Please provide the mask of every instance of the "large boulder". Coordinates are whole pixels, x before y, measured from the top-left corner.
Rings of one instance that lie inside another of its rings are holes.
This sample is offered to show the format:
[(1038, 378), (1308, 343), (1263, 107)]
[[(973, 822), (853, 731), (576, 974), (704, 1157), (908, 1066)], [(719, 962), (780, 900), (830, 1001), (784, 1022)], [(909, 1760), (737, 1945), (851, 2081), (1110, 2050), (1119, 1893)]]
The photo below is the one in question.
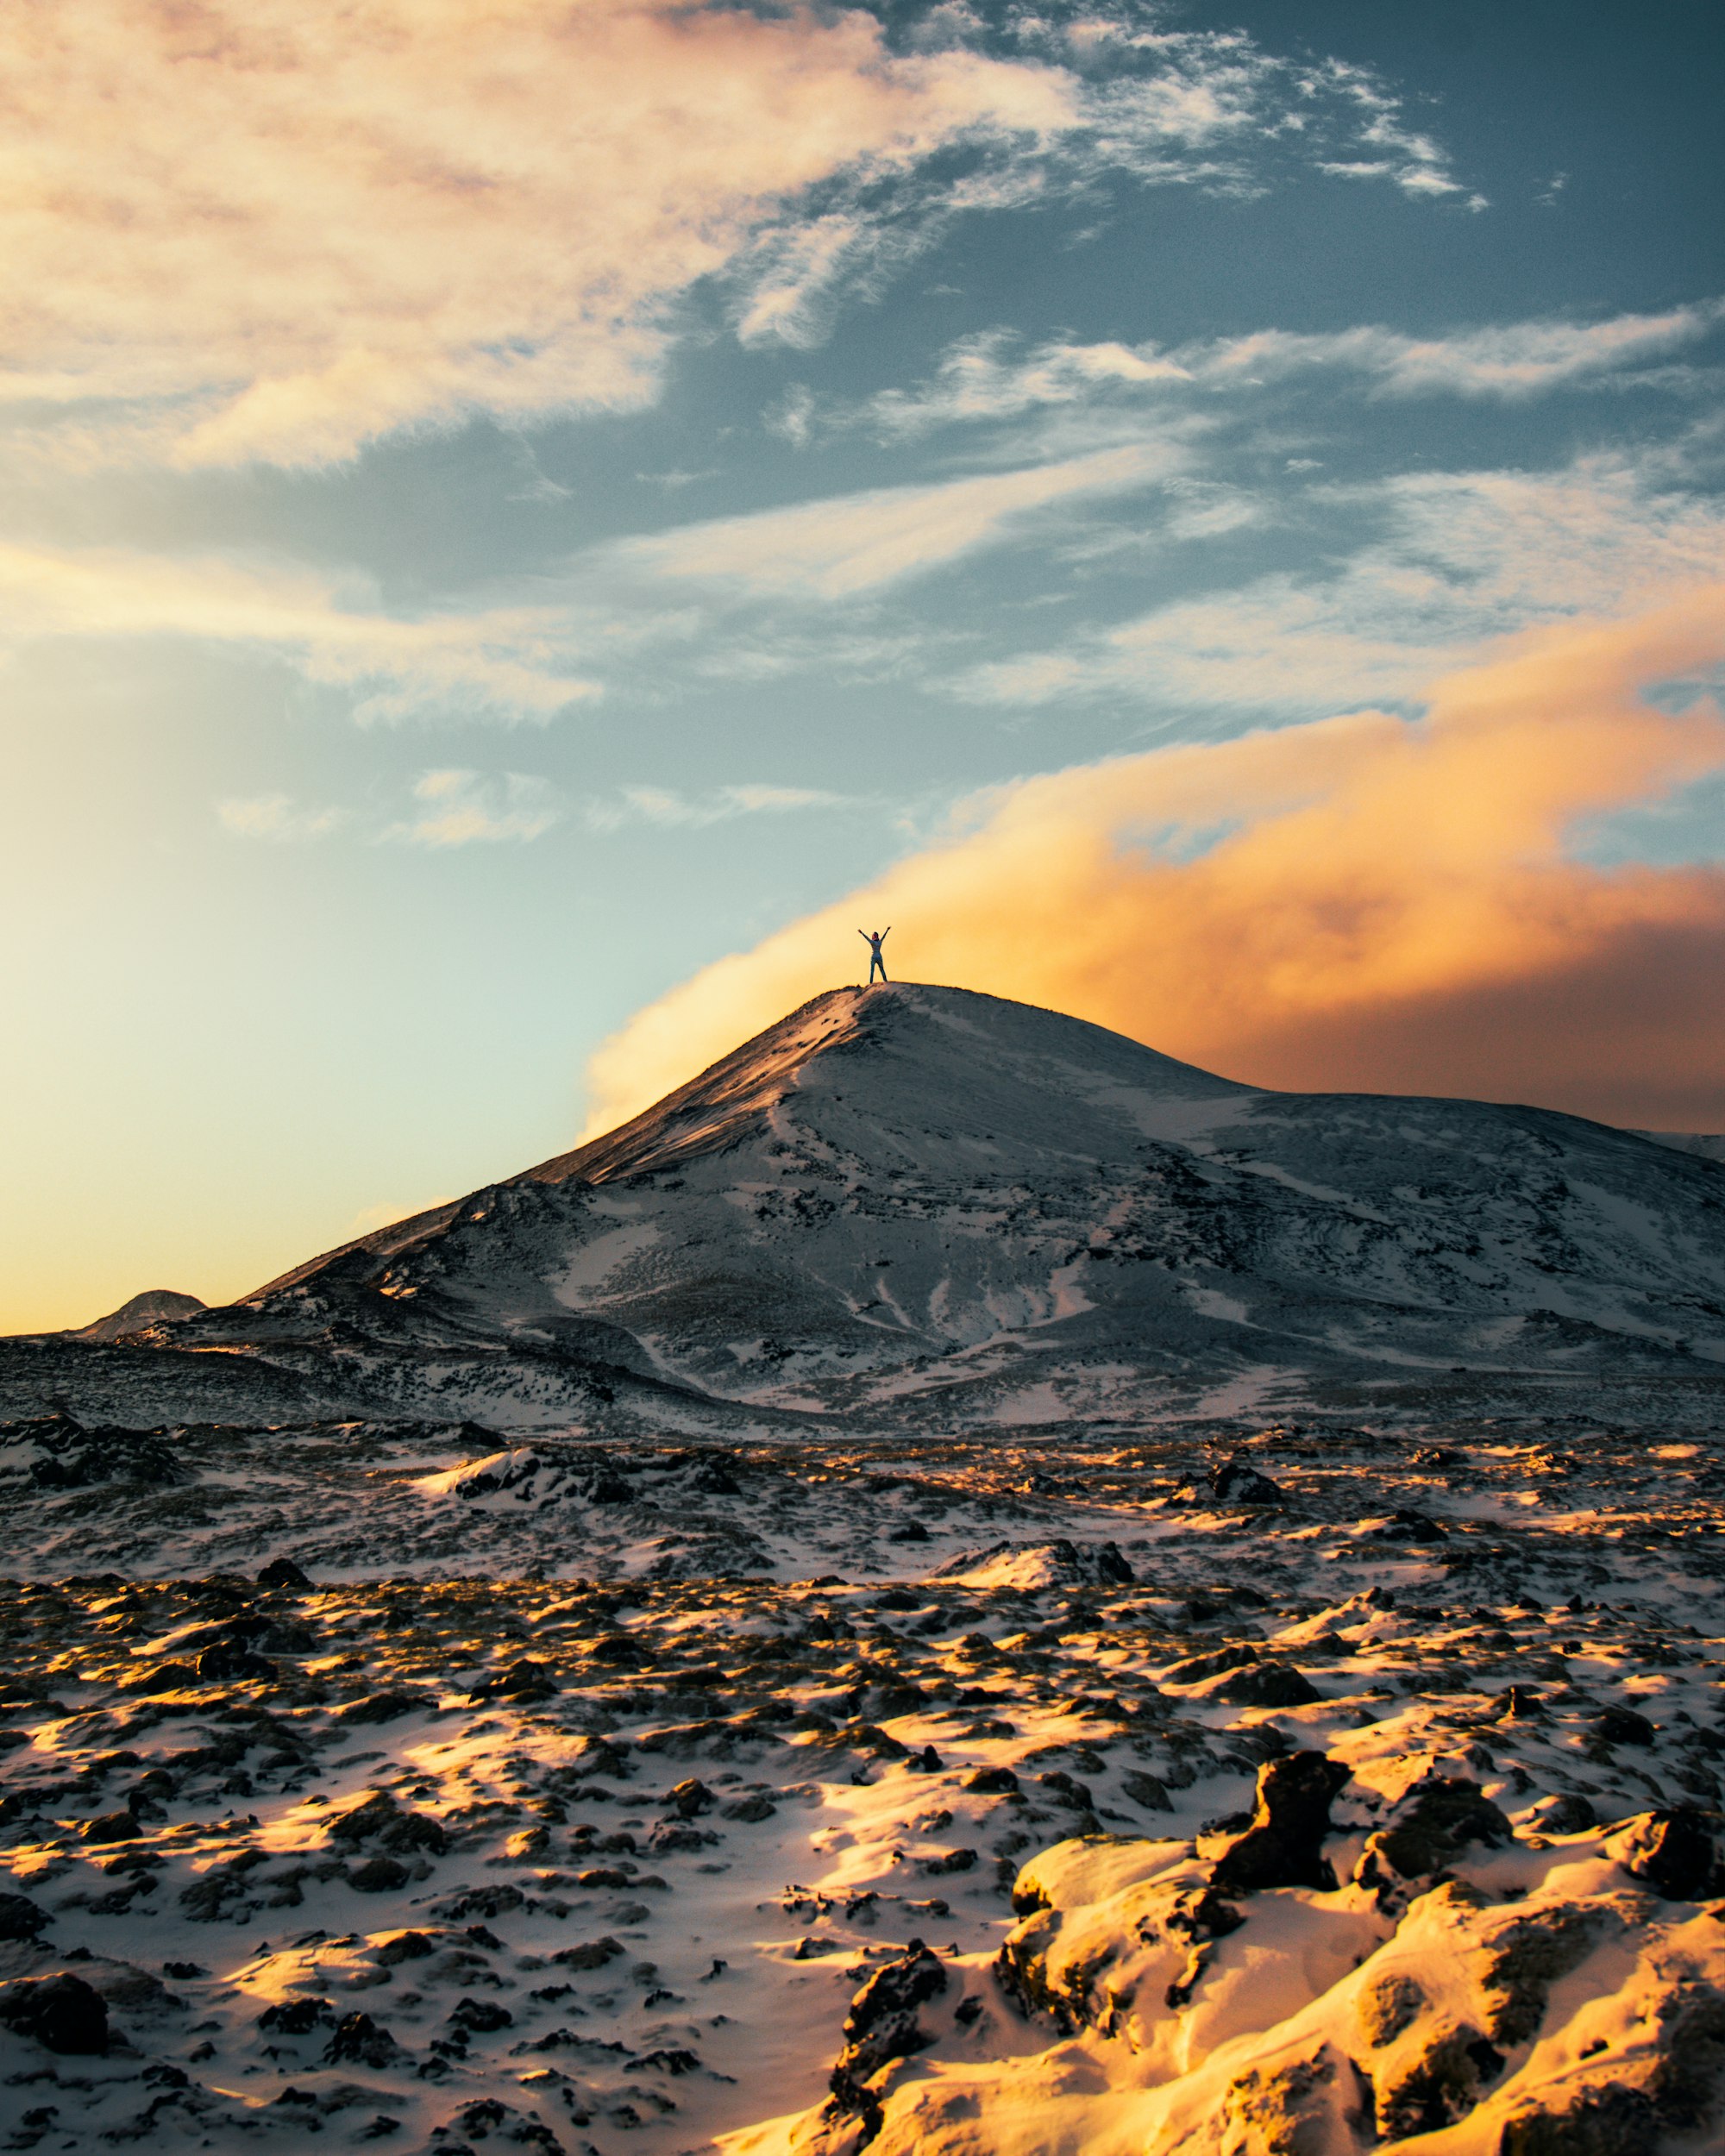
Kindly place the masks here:
[(1211, 1469), (1208, 1479), (1212, 1495), (1220, 1502), (1234, 1505), (1279, 1505), (1284, 1501), (1282, 1488), (1242, 1459), (1232, 1458)]
[(1716, 1816), (1689, 1806), (1656, 1809), (1638, 1815), (1609, 1841), (1609, 1853), (1634, 1877), (1668, 1900), (1693, 1901), (1720, 1893), (1725, 1883), (1721, 1878), (1715, 1836)]
[(65, 2055), (102, 2055), (107, 2052), (110, 2038), (106, 2004), (100, 1994), (75, 1975), (63, 1972), (48, 1977), (17, 1981), (0, 1986), (0, 2025), (36, 2041), (48, 2050)]
[(1267, 1762), (1259, 1767), (1253, 1823), (1219, 1858), (1212, 1873), (1213, 1886), (1222, 1894), (1249, 1894), (1277, 1888), (1304, 1887), (1329, 1891), (1337, 1885), (1333, 1869), (1322, 1852), (1322, 1844), (1331, 1830), (1329, 1810), (1333, 1798), (1350, 1778), (1348, 1769), (1316, 1751), (1301, 1751)]
[(1362, 1884), (1382, 1887), (1388, 1883), (1384, 1871), (1408, 1881), (1449, 1868), (1467, 1847), (1479, 1846), (1496, 1848), (1506, 1845), (1514, 1836), (1509, 1820), (1471, 1779), (1427, 1775), (1403, 1799), (1389, 1827), (1371, 1836), (1354, 1876)]

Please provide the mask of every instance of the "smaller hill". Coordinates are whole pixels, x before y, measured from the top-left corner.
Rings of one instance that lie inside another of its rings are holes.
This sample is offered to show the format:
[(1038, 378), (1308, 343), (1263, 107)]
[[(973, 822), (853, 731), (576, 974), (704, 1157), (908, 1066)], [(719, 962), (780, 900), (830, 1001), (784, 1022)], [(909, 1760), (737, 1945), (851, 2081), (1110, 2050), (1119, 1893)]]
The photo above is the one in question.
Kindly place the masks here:
[(141, 1292), (114, 1312), (72, 1333), (72, 1338), (110, 1344), (160, 1321), (180, 1319), (194, 1315), (207, 1307), (199, 1298), (174, 1291), (157, 1289)]

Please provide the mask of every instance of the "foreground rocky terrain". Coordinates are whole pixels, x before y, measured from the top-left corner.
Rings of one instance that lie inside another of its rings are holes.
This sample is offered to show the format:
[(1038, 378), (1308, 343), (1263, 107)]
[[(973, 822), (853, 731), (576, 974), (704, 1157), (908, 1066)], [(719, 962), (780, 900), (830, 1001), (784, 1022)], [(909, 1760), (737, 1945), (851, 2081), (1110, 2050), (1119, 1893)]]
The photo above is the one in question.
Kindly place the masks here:
[(81, 1432), (60, 1421), (5, 1432), (6, 1689), (1, 1696), (0, 2120), (9, 2147), (396, 2146), (430, 2156), (515, 2147), (574, 2152), (1199, 2152), (1316, 2156), (1383, 2146), (1523, 2155), (1717, 2148), (1725, 2051), (1725, 1883), (1716, 1842), (1725, 1722), (1719, 1452), (1663, 1404), (1654, 1427), (1612, 1427), (1547, 1413), (1208, 1423), (1157, 1433), (1032, 1432), (977, 1441), (601, 1446), (545, 1434), (506, 1447), (457, 1425)]
[(525, 2149), (603, 2156), (1341, 2156), (1385, 2146), (1446, 2156), (1673, 2156), (1725, 2147), (1725, 1607), (1721, 1607), (1725, 1169), (1710, 1150), (1519, 1107), (1256, 1092), (1057, 1015), (947, 989), (823, 996), (611, 1138), (309, 1263), (223, 1310), (154, 1294), (78, 1334), (0, 1341), (0, 2147), (396, 2146), (418, 2156)]

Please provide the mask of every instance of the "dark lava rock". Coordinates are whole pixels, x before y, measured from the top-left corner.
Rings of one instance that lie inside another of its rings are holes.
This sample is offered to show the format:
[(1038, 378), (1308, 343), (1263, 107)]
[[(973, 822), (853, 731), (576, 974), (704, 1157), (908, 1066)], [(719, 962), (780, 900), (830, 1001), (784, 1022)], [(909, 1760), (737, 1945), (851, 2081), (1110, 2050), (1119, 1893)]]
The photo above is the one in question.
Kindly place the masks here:
[(1256, 1648), (1244, 1644), (1237, 1644), (1202, 1655), (1188, 1658), (1176, 1664), (1164, 1673), (1163, 1682), (1187, 1684), (1195, 1683), (1257, 1662), (1259, 1658)]
[(1436, 2132), (1465, 2116), (1476, 2105), (1483, 2090), (1502, 2075), (1505, 2057), (1477, 2029), (1465, 2024), (1446, 2029), (1377, 2090), (1376, 2122), (1379, 2133), (1390, 2141)]
[(239, 1639), (221, 1641), (204, 1650), (197, 1664), (198, 1679), (205, 1683), (273, 1680), (277, 1675), (276, 1664)]
[(116, 1480), (169, 1485), (192, 1479), (159, 1434), (123, 1428), (86, 1427), (67, 1414), (57, 1414), (0, 1425), (0, 1470), (25, 1470), (37, 1489), (49, 1490), (82, 1489)]
[(354, 1847), (367, 1841), (385, 1852), (400, 1857), (417, 1853), (442, 1854), (448, 1850), (448, 1836), (440, 1823), (430, 1815), (403, 1808), (386, 1792), (373, 1792), (357, 1806), (329, 1821), (326, 1831), (329, 1841)]
[(1003, 1766), (977, 1768), (967, 1777), (963, 1786), (967, 1791), (980, 1794), (1001, 1794), (1015, 1791), (1019, 1787), (1019, 1778), (1012, 1769)]
[(257, 2018), (256, 2027), (267, 2033), (298, 2036), (310, 2033), (317, 2027), (335, 2018), (335, 2010), (330, 2002), (320, 1997), (300, 1997), (268, 2007)]
[(1241, 1459), (1230, 1459), (1210, 1470), (1208, 1479), (1212, 1495), (1220, 1501), (1232, 1504), (1251, 1505), (1281, 1504), (1284, 1495), (1279, 1486)]
[(398, 1691), (385, 1691), (348, 1702), (335, 1710), (332, 1719), (348, 1724), (384, 1724), (428, 1707), (431, 1702), (420, 1695)]
[(1697, 1900), (1720, 1892), (1714, 1832), (1717, 1817), (1687, 1805), (1650, 1811), (1632, 1820), (1617, 1841), (1614, 1853), (1632, 1876), (1650, 1885), (1664, 1898), (1682, 1901)]
[(310, 1590), (314, 1583), (307, 1574), (292, 1560), (285, 1557), (276, 1557), (262, 1567), (256, 1576), (258, 1586), (273, 1590), (298, 1592)]
[(681, 1821), (662, 1821), (656, 1823), (648, 1837), (647, 1847), (655, 1854), (693, 1853), (717, 1842), (718, 1835)]
[(195, 1664), (185, 1661), (172, 1660), (157, 1664), (122, 1678), (118, 1683), (121, 1690), (149, 1697), (158, 1696), (172, 1691), (193, 1688), (200, 1682)]
[(888, 1530), (886, 1538), (888, 1541), (899, 1544), (925, 1544), (932, 1539), (927, 1529), (919, 1520), (911, 1520)]
[(1159, 1777), (1141, 1770), (1128, 1770), (1121, 1776), (1121, 1787), (1126, 1797), (1145, 1809), (1156, 1812), (1168, 1812), (1173, 1808), (1171, 1796), (1168, 1787)]
[(778, 1808), (763, 1792), (756, 1792), (725, 1803), (721, 1808), (721, 1816), (730, 1821), (749, 1824), (761, 1823), (777, 1814)]
[(1607, 1744), (1647, 1747), (1654, 1744), (1656, 1733), (1654, 1727), (1647, 1718), (1634, 1710), (1614, 1705), (1606, 1708), (1597, 1719), (1594, 1727), (1597, 1736)]
[(1396, 1542), (1429, 1543), (1447, 1539), (1447, 1530), (1428, 1515), (1414, 1508), (1398, 1508), (1385, 1524), (1370, 1531), (1364, 1539)]
[(652, 2050), (629, 2062), (623, 2070), (628, 2073), (659, 2071), (676, 2078), (701, 2071), (702, 2063), (698, 2054), (682, 2046)]
[(513, 2026), (513, 2016), (510, 2010), (495, 2002), (464, 1996), (447, 2017), (450, 2024), (473, 2033), (489, 2034)]
[(625, 1950), (615, 1938), (606, 1935), (597, 1940), (554, 1952), (548, 1959), (553, 1965), (580, 1971), (598, 1969), (623, 1956)]
[(50, 2051), (65, 2055), (103, 2055), (108, 2050), (110, 2037), (106, 2005), (100, 1994), (75, 1975), (65, 1972), (47, 1978), (16, 1981), (0, 1986), (0, 2025), (36, 2041)]
[(1316, 1751), (1301, 1751), (1266, 1762), (1258, 1770), (1253, 1825), (1224, 1852), (1213, 1869), (1212, 1883), (1220, 1894), (1250, 1893), (1276, 1888), (1302, 1886), (1329, 1892), (1337, 1885), (1333, 1869), (1322, 1854), (1322, 1843), (1331, 1830), (1329, 1809), (1334, 1796), (1350, 1778), (1348, 1769)]
[(469, 1695), (475, 1702), (499, 1699), (520, 1702), (543, 1700), (555, 1695), (560, 1689), (549, 1664), (527, 1657), (499, 1672), (493, 1673)]
[(1420, 1877), (1450, 1865), (1468, 1846), (1502, 1846), (1511, 1839), (1513, 1831), (1506, 1814), (1484, 1795), (1477, 1784), (1465, 1778), (1428, 1776), (1408, 1793), (1392, 1827), (1371, 1837), (1355, 1876), (1363, 1885), (1383, 1884), (1378, 1858), (1402, 1878)]
[(978, 1852), (973, 1847), (957, 1847), (919, 1861), (919, 1868), (929, 1876), (945, 1876), (966, 1872), (975, 1869), (979, 1862)]
[(412, 1876), (407, 1867), (398, 1859), (386, 1856), (373, 1856), (359, 1865), (348, 1876), (348, 1884), (355, 1892), (373, 1894), (396, 1891), (408, 1884)]
[(1656, 2105), (1645, 2090), (1616, 2084), (1584, 2089), (1563, 2111), (1520, 2111), (1506, 2121), (1497, 2144), (1497, 2156), (1653, 2156), (1665, 2143)]
[(1088, 1568), (1096, 1582), (1104, 1584), (1135, 1584), (1136, 1575), (1113, 1540), (1106, 1540), (1094, 1546), (1088, 1553)]
[(851, 1689), (844, 1697), (847, 1713), (872, 1719), (888, 1720), (913, 1714), (926, 1704), (927, 1696), (920, 1684), (902, 1680), (874, 1683)]
[(361, 2065), (377, 2070), (386, 2066), (400, 2057), (400, 2048), (386, 2028), (364, 2012), (352, 2012), (344, 2016), (336, 2026), (324, 2053), (325, 2062)]
[(674, 1786), (668, 1793), (664, 1802), (667, 1811), (682, 1819), (693, 1819), (713, 1809), (718, 1802), (712, 1791), (697, 1778), (690, 1778)]
[(1573, 1792), (1559, 1796), (1540, 1813), (1537, 1824), (1540, 1833), (1564, 1835), (1586, 1831), (1598, 1824), (1595, 1807), (1586, 1796)]
[(1313, 1703), (1322, 1696), (1300, 1670), (1279, 1664), (1261, 1662), (1239, 1670), (1218, 1687), (1214, 1696), (1236, 1705), (1276, 1708), (1289, 1708)]
[(829, 2078), (831, 2095), (823, 2115), (835, 2122), (853, 2118), (862, 2122), (863, 2144), (879, 2133), (882, 2121), (881, 2099), (866, 2085), (889, 2062), (925, 2049), (930, 2040), (918, 2025), (917, 2010), (923, 2002), (945, 1991), (949, 1980), (948, 1971), (921, 1940), (912, 1939), (902, 1955), (878, 1968), (855, 1996), (844, 2028), (844, 2046)]
[(136, 1839), (140, 1832), (136, 1817), (128, 1809), (99, 1816), (85, 1822), (81, 1830), (82, 1838), (87, 1844), (110, 1844)]
[(1527, 2042), (1540, 2031), (1553, 1984), (1579, 1967), (1598, 1943), (1607, 1921), (1597, 1908), (1581, 1905), (1559, 1906), (1531, 1910), (1494, 1933), (1481, 1985), (1489, 2013), (1488, 2033), (1494, 2043), (1508, 2047)]
[[(469, 1889), (433, 1906), (432, 1914), (452, 1923), (472, 1918), (493, 1918), (524, 1908), (526, 1897), (519, 1888), (505, 1883)], [(469, 1926), (468, 1936), (474, 1936), (474, 1927)]]
[(710, 1457), (702, 1461), (686, 1478), (683, 1487), (690, 1492), (706, 1495), (738, 1495), (742, 1494), (741, 1486), (720, 1458)]
[(377, 1951), (375, 1959), (380, 1966), (393, 1966), (405, 1962), (428, 1958), (436, 1952), (435, 1942), (427, 1934), (416, 1930), (408, 1930), (383, 1943)]
[(607, 1470), (596, 1475), (588, 1485), (586, 1493), (589, 1502), (599, 1505), (625, 1504), (634, 1501), (635, 1492), (632, 1486), (620, 1476)]
[(37, 1933), (48, 1927), (53, 1920), (25, 1896), (9, 1892), (0, 1892), (0, 1941), (16, 1941), (34, 1939)]

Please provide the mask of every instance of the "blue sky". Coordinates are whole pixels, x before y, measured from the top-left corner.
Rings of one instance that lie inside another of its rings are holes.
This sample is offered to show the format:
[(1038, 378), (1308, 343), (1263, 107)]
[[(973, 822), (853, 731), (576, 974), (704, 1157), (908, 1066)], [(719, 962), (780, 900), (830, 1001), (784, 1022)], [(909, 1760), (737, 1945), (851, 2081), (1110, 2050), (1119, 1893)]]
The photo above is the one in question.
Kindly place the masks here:
[[(1417, 721), (1437, 679), (1509, 636), (1640, 617), (1721, 580), (1725, 301), (1717, 11), (1697, 6), (908, 9), (826, 13), (367, 3), (337, 28), (292, 0), (184, 14), (72, 0), (7, 70), (28, 87), (9, 224), (27, 296), (0, 331), (9, 473), (0, 517), (8, 753), (4, 1324), (76, 1323), (149, 1284), (224, 1298), (347, 1235), (561, 1150), (584, 1123), (587, 1059), (646, 1006), (945, 842), (981, 793), (1116, 759), (1375, 711)], [(1721, 853), (1720, 781), (1710, 769), (1596, 802), (1564, 840), (1578, 859), (1710, 873)], [(1718, 675), (1701, 647), (1648, 693), (1687, 711)], [(1233, 825), (1224, 802), (1211, 822), (1134, 839), (1200, 855)], [(918, 975), (918, 923), (899, 919), (889, 954)], [(835, 935), (830, 978), (856, 979), (859, 945)]]

